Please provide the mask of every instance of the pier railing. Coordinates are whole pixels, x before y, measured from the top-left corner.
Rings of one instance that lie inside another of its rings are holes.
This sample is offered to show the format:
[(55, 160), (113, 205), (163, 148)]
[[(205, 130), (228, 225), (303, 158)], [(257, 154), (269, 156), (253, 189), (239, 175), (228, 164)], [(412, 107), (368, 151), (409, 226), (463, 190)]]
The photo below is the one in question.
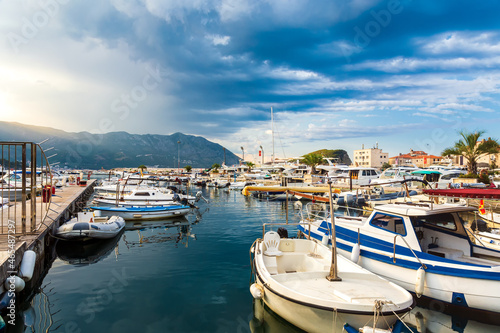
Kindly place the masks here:
[(50, 209), (52, 189), (53, 183), (48, 159), (40, 145), (32, 142), (0, 142), (1, 155), (0, 166), (1, 179), (0, 186), (0, 235), (19, 236), (34, 232), (43, 224)]

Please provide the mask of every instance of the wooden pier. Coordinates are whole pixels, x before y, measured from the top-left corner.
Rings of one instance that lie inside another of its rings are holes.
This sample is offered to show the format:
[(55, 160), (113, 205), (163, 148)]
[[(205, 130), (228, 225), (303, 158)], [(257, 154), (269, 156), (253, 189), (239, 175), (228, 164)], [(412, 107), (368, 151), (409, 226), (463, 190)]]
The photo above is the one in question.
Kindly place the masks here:
[[(26, 283), (26, 287), (22, 294), (30, 292), (31, 286), (35, 285), (43, 274), (49, 267), (53, 259), (53, 248), (56, 240), (52, 236), (57, 228), (74, 214), (82, 209), (93, 192), (96, 181), (91, 179), (85, 187), (76, 185), (63, 186), (52, 195), (49, 210), (43, 207), (48, 203), (44, 203), (41, 197), (36, 197), (36, 211), (41, 212), (46, 209), (47, 214), (43, 222), (31, 228), (27, 232), (21, 233), (23, 215), (20, 202), (9, 207), (4, 208), (6, 211), (0, 213), (1, 223), (0, 232), (0, 284), (9, 276), (13, 270), (11, 266), (12, 262), (11, 257), (14, 252), (15, 267), (14, 271), (18, 270), (21, 261), (26, 250), (33, 250), (37, 255), (34, 274), (32, 280)], [(15, 225), (15, 233), (9, 233), (9, 229), (14, 229), (13, 225)], [(26, 211), (29, 212), (31, 209), (28, 204)], [(11, 212), (7, 212), (8, 208)]]

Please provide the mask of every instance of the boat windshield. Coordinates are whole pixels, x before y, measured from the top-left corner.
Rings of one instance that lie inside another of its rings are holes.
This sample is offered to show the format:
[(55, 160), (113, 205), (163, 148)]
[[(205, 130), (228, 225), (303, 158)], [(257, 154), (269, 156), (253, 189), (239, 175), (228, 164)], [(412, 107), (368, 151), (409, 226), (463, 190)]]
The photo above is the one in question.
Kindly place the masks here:
[(395, 170), (393, 169), (387, 169), (381, 174), (380, 178), (382, 179), (386, 179), (393, 178), (396, 174)]
[(374, 226), (378, 228), (383, 229), (387, 231), (405, 236), (406, 234), (406, 230), (404, 224), (403, 218), (383, 213), (376, 213), (374, 217), (370, 221), (370, 225)]
[(423, 226), (430, 226), (456, 231), (457, 229), (456, 220), (455, 222), (454, 214), (450, 213), (442, 213), (440, 214), (431, 215), (425, 216), (419, 216), (411, 217), (412, 225), (416, 227)]

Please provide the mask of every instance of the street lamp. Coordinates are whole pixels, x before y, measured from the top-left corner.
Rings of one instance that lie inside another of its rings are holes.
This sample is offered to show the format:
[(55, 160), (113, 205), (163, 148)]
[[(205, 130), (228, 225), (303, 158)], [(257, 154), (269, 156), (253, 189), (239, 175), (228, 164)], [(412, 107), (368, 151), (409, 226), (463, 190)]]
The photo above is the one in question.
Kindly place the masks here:
[(262, 154), (262, 161), (261, 163), (263, 166), (264, 162), (264, 151), (262, 146), (260, 146), (260, 147)]
[(243, 156), (242, 154), (242, 162), (244, 165), (244, 149), (241, 145), (240, 149), (241, 148)]
[(178, 147), (178, 169), (177, 171), (179, 175), (180, 169), (180, 147), (181, 141), (179, 140), (177, 141)]

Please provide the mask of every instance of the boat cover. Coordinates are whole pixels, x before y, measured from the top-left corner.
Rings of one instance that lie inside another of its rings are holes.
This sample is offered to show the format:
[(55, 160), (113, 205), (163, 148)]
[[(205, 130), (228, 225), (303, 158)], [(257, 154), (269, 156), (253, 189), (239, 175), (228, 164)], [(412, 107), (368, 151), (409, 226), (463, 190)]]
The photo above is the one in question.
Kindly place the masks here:
[(480, 188), (463, 188), (459, 189), (424, 189), (423, 192), (428, 195), (433, 196), (461, 197), (466, 198), (491, 199), (500, 199), (500, 189), (496, 188), (488, 188), (484, 189)]

